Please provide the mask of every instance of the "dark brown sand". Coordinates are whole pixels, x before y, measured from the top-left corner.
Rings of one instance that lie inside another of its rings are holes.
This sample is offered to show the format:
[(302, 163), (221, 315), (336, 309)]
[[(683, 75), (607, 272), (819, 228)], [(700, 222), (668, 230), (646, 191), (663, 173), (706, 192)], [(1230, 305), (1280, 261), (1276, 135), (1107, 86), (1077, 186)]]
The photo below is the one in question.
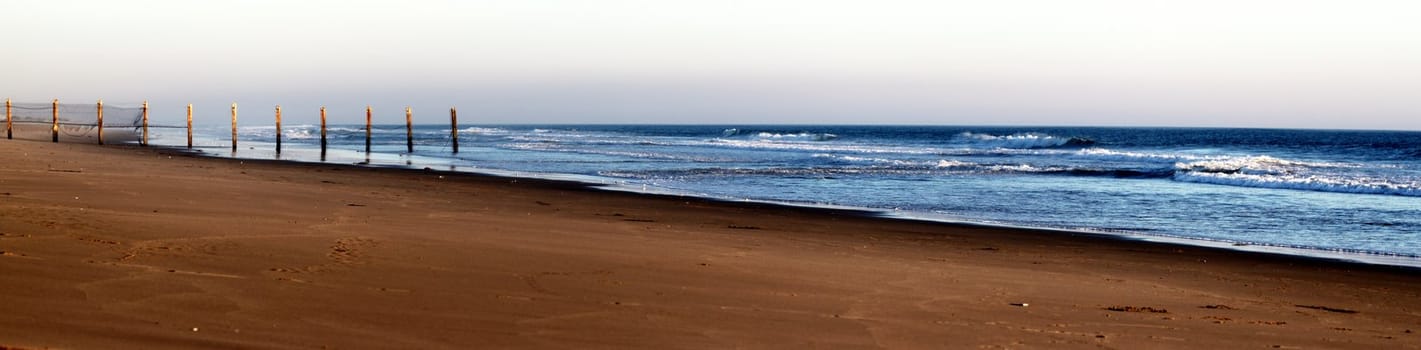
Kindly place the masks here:
[(423, 171), (201, 158), (145, 148), (0, 140), (0, 349), (89, 348), (1008, 348), (1290, 348), (1418, 349), (1421, 343), (1421, 274), (1415, 270), (1058, 233), (879, 219), (851, 213), (598, 191), (566, 183)]

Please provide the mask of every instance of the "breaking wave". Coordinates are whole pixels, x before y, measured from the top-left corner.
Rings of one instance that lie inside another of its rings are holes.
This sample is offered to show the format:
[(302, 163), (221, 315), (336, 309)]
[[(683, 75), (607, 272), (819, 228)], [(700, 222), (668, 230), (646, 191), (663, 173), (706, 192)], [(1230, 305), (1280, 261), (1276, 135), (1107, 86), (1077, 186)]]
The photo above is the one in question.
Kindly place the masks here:
[(830, 133), (814, 133), (805, 131), (796, 133), (786, 133), (766, 131), (756, 132), (733, 128), (723, 130), (721, 134), (721, 138), (731, 138), (739, 136), (745, 136), (750, 139), (788, 141), (831, 141), (839, 138), (838, 135)]
[(1174, 173), (1173, 179), (1178, 181), (1246, 187), (1301, 190), (1342, 193), (1394, 195), (1416, 197), (1421, 197), (1421, 182), (1404, 180), (1400, 181), (1367, 177), (1273, 175), (1238, 173), (1194, 172), (1186, 171)]
[[(812, 156), (827, 161), (823, 166), (797, 168), (747, 169), (728, 170), (721, 175), (748, 175), (903, 174), (1028, 174), (1085, 177), (1104, 177), (1134, 179), (1166, 179), (1174, 181), (1243, 187), (1316, 191), (1325, 192), (1411, 196), (1421, 196), (1421, 179), (1371, 176), (1358, 164), (1331, 162), (1311, 162), (1282, 159), (1268, 156), (1210, 156), (1128, 153), (1095, 149), (1084, 154), (1092, 156), (1102, 156), (1108, 160), (1116, 157), (1161, 160), (1192, 160), (1154, 166), (1148, 164), (1130, 163), (1136, 166), (1086, 166), (1075, 164), (981, 163), (950, 159), (920, 160), (895, 159), (883, 157), (821, 153)], [(710, 170), (700, 170), (695, 173), (702, 176), (715, 172)]]
[(1413, 178), (1381, 177), (1367, 174), (1360, 165), (1334, 162), (1310, 162), (1281, 159), (1268, 156), (1251, 156), (1176, 163), (1173, 179), (1177, 181), (1258, 188), (1286, 189), (1344, 193), (1421, 196), (1421, 180)]
[(1249, 157), (1236, 157), (1206, 160), (1187, 163), (1176, 163), (1175, 168), (1190, 172), (1230, 174), (1275, 175), (1287, 175), (1305, 172), (1321, 168), (1352, 168), (1358, 166), (1342, 163), (1320, 162), (1306, 162), (1286, 160), (1267, 156), (1253, 156)]
[(963, 140), (975, 148), (1033, 149), (1067, 147), (1080, 147), (1092, 145), (1094, 141), (1088, 138), (1072, 137), (1062, 137), (1039, 133), (1020, 133), (1008, 135), (997, 135), (967, 132), (956, 135), (958, 139)]

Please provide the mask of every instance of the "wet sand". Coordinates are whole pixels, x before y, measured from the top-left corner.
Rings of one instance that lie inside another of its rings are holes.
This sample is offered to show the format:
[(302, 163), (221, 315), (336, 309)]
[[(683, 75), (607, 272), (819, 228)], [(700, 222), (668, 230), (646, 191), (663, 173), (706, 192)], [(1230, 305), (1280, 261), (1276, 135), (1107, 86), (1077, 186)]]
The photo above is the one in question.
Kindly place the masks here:
[(1421, 337), (1421, 273), (1414, 269), (1126, 240), (1091, 235), (882, 219), (860, 213), (601, 191), (571, 183), (417, 170), (205, 158), (149, 148), (0, 140), (0, 349), (87, 348), (938, 348), (1363, 348), (1418, 349)]

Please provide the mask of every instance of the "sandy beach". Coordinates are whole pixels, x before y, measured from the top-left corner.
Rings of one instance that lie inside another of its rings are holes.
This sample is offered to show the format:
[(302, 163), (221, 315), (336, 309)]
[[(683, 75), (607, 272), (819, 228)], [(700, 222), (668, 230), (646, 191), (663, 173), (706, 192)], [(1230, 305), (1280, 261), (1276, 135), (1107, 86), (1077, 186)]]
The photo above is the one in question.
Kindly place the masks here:
[(884, 219), (851, 212), (602, 191), (571, 183), (419, 170), (205, 158), (166, 149), (0, 140), (0, 349), (317, 348), (1117, 348), (1418, 349), (1421, 343), (1421, 273), (1414, 269), (1118, 239), (1091, 235)]

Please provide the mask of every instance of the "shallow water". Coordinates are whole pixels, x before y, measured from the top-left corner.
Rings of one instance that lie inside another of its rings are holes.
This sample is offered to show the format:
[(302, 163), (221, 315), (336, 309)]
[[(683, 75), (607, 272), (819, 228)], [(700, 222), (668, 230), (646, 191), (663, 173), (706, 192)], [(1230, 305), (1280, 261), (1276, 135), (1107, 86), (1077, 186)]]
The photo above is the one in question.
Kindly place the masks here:
[[(1421, 132), (1149, 128), (1014, 128), (923, 126), (641, 126), (637, 125), (499, 126), (464, 127), (460, 131), (460, 153), (452, 154), (448, 126), (424, 125), (415, 127), (416, 152), (406, 155), (404, 125), (376, 126), (371, 155), (364, 154), (364, 127), (344, 125), (330, 128), (328, 162), (362, 162), (481, 171), (507, 171), (540, 176), (566, 176), (629, 188), (719, 198), (872, 208), (903, 216), (994, 224), (1117, 233), (1245, 245), (1301, 248), (1305, 252), (1349, 252), (1406, 259), (1421, 257)], [(272, 158), (275, 127), (241, 127), (239, 152), (230, 153), (227, 128), (202, 129), (198, 144), (213, 155)], [(318, 161), (319, 130), (310, 124), (285, 127), (283, 159)], [(159, 130), (154, 144), (182, 144), (183, 130)]]

